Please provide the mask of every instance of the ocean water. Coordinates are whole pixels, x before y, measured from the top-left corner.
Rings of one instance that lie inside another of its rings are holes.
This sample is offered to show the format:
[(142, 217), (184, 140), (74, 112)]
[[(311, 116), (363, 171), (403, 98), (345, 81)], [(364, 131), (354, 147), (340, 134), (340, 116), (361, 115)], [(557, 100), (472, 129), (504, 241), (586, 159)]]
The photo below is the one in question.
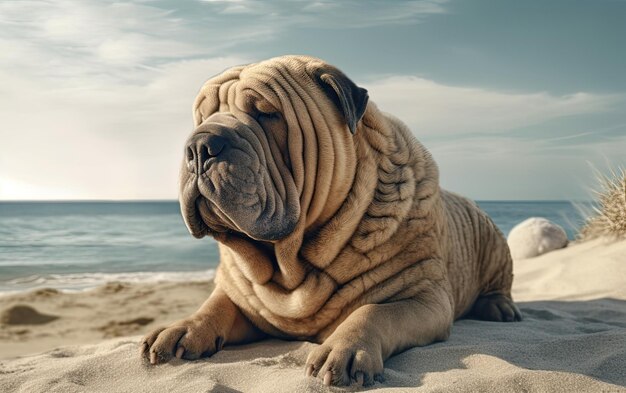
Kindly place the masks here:
[[(0, 293), (12, 293), (36, 288), (49, 287), (67, 290), (81, 290), (114, 280), (137, 282), (206, 280), (212, 277), (218, 262), (218, 253), (215, 241), (209, 238), (195, 239), (187, 232), (176, 201), (158, 202), (0, 202)], [(531, 216), (545, 217), (563, 226), (572, 240), (582, 220), (579, 208), (569, 202), (502, 202), (486, 201), (478, 203), (492, 218), (505, 235), (519, 222)]]
[(184, 280), (199, 280), (211, 278), (218, 259), (216, 244), (211, 238), (195, 239), (188, 233), (179, 211), (178, 203), (174, 201), (157, 202), (0, 202), (0, 292), (13, 291), (43, 287), (67, 289), (85, 289), (111, 280), (135, 281)]
[(574, 240), (579, 229), (585, 221), (585, 217), (592, 211), (592, 203), (588, 202), (546, 201), (477, 201), (478, 206), (485, 211), (504, 234), (506, 237), (514, 226), (528, 218), (533, 217), (543, 217), (562, 226), (566, 232), (570, 240)]

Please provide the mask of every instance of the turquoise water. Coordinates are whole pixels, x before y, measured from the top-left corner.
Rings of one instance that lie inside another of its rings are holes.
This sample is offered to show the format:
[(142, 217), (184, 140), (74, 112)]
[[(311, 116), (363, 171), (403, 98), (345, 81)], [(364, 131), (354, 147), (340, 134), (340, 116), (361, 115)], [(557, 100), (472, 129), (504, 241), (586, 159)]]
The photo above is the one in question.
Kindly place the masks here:
[[(211, 238), (195, 239), (188, 233), (180, 215), (178, 203), (174, 201), (159, 202), (0, 202), (0, 292), (11, 292), (42, 287), (52, 287), (64, 289), (85, 289), (111, 280), (142, 281), (177, 280), (183, 281), (209, 279), (218, 262), (216, 243)], [(478, 202), (506, 235), (514, 225), (529, 217), (536, 216), (545, 217), (563, 226), (572, 239), (581, 222), (579, 210), (569, 202), (507, 202)]]

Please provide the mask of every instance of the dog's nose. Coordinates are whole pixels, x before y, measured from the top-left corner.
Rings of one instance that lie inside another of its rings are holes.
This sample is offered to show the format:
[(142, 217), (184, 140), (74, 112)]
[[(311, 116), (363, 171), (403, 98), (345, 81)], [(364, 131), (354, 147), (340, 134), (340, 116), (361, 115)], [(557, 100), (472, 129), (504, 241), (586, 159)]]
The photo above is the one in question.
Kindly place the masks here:
[(188, 140), (186, 148), (186, 157), (187, 167), (190, 172), (202, 173), (208, 169), (208, 160), (213, 157), (217, 156), (225, 150), (228, 145), (228, 141), (225, 137), (208, 133), (200, 133), (195, 135), (194, 135)]

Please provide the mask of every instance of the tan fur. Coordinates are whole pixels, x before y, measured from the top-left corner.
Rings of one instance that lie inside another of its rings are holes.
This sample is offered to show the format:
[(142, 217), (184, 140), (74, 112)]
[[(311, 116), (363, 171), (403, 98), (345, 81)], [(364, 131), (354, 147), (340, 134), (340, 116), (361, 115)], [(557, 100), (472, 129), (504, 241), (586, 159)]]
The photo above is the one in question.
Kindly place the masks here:
[[(206, 304), (196, 315), (168, 330), (148, 334), (143, 349), (153, 354), (153, 361), (166, 360), (178, 352), (177, 347), (199, 346), (195, 352), (214, 353), (215, 346), (190, 341), (186, 346), (176, 343), (201, 327), (180, 331), (180, 326), (198, 326), (198, 320), (212, 320), (211, 343), (219, 336), (229, 343), (248, 341), (266, 335), (310, 340), (323, 344), (312, 352), (307, 363), (308, 373), (321, 376), (325, 383), (346, 384), (353, 380), (365, 384), (381, 377), (384, 358), (408, 348), (447, 338), (453, 320), (473, 311), (478, 317), (496, 320), (519, 320), (519, 314), (511, 300), (512, 264), (506, 242), (494, 224), (472, 201), (440, 189), (438, 168), (431, 156), (401, 121), (379, 111), (370, 101), (353, 136), (347, 129), (346, 122), (337, 106), (323, 94), (315, 77), (317, 71), (333, 68), (315, 58), (290, 56), (228, 70), (204, 84), (193, 108), (197, 135), (210, 132), (211, 123), (230, 124), (229, 115), (237, 119), (239, 128), (243, 122), (256, 136), (246, 137), (262, 146), (259, 163), (250, 164), (252, 169), (265, 165), (256, 181), (277, 185), (257, 191), (278, 203), (277, 216), (298, 210), (297, 222), (291, 232), (275, 241), (254, 240), (246, 231), (260, 211), (250, 210), (234, 217), (221, 200), (196, 209), (190, 205), (198, 196), (193, 175), (190, 179), (183, 168), (181, 200), (184, 215), (192, 232), (201, 229), (219, 240), (220, 262), (216, 277), (217, 293), (214, 297), (229, 305), (218, 315), (215, 307)], [(250, 171), (227, 166), (208, 175), (218, 187), (226, 171), (238, 179)], [(248, 115), (260, 111), (280, 111), (281, 118), (263, 124), (252, 121)], [(255, 192), (241, 200), (244, 205), (258, 206), (244, 199), (257, 197)], [(238, 330), (236, 339), (229, 331)]]

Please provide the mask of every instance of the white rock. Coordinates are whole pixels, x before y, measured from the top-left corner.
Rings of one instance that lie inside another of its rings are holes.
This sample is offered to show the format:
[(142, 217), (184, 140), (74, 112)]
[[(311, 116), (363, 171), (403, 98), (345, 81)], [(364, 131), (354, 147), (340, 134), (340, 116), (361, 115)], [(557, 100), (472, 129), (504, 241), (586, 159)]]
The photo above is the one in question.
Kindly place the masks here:
[(562, 227), (544, 218), (538, 217), (532, 217), (516, 225), (510, 232), (507, 240), (511, 253), (513, 259), (516, 260), (535, 257), (566, 246), (568, 242), (567, 234)]

